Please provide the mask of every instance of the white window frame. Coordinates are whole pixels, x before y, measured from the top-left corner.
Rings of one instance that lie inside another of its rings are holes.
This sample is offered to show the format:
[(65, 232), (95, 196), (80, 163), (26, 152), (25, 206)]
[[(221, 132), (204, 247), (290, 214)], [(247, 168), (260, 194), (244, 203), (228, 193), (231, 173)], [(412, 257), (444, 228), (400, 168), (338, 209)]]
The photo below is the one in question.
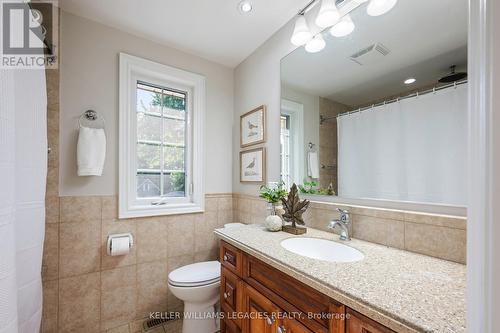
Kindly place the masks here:
[[(119, 89), (119, 218), (126, 218), (204, 212), (204, 139), (205, 97), (205, 77), (200, 75), (133, 56), (120, 52)], [(136, 90), (138, 81), (155, 85), (187, 92), (188, 98), (187, 106), (186, 158), (185, 169), (187, 175), (185, 185), (186, 197), (168, 197), (161, 200), (157, 198), (137, 198), (136, 156), (137, 132)], [(158, 201), (164, 201), (164, 204), (158, 205)]]
[(304, 140), (304, 108), (303, 104), (282, 98), (281, 105), (281, 114), (284, 115), (289, 116), (290, 122), (290, 152), (291, 156), (290, 163), (290, 169), (289, 171), (291, 178), (289, 182), (298, 184), (302, 184), (303, 180), (304, 180), (306, 159), (304, 150), (306, 146)]

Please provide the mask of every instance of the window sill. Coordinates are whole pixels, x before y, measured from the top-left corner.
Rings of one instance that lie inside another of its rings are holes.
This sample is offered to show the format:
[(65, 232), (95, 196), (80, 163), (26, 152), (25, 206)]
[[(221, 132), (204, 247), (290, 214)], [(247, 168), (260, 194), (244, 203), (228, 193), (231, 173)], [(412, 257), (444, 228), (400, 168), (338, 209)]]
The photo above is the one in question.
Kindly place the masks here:
[(119, 211), (119, 218), (132, 218), (147, 217), (156, 216), (175, 215), (188, 214), (199, 213), (203, 213), (204, 209), (203, 205), (192, 203), (189, 204), (166, 205), (162, 206), (153, 206), (149, 205), (137, 206), (128, 207), (128, 209)]

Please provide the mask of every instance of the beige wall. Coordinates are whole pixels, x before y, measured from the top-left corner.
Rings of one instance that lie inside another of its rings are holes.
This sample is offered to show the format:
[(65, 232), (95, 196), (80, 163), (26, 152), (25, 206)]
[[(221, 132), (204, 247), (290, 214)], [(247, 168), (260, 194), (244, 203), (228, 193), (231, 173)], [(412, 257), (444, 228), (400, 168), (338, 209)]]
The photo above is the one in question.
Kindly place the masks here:
[(235, 68), (234, 77), (234, 103), (235, 121), (233, 125), (233, 155), (235, 159), (233, 166), (233, 192), (257, 195), (260, 185), (241, 184), (239, 180), (239, 163), (237, 159), (241, 150), (239, 143), (239, 116), (259, 105), (267, 104), (267, 141), (265, 145), (267, 149), (267, 181), (279, 181), (280, 175), (280, 127), (279, 123), (280, 109), (280, 61), (283, 56), (292, 51), (294, 47), (289, 41), (293, 27), (288, 24), (276, 33), (243, 62)]
[[(206, 175), (217, 174), (217, 177), (206, 177), (206, 193), (224, 193), (231, 192), (232, 156), (233, 88), (233, 70), (200, 58), (126, 33), (63, 11), (61, 16), (61, 60), (60, 67), (61, 79), (60, 118), (61, 124), (60, 140), (61, 144), (60, 159), (60, 178), (59, 191), (61, 196), (96, 195), (117, 195), (118, 188), (118, 53), (123, 52), (204, 75), (206, 79), (207, 96), (206, 101)], [(94, 109), (106, 118), (107, 154), (103, 175), (99, 177), (77, 177), (76, 172), (76, 147), (78, 118), (86, 109)]]
[[(47, 70), (49, 146), (53, 149), (49, 155), (46, 196), (46, 227), (42, 271), (44, 294), (42, 329), (43, 333), (114, 332), (121, 329), (133, 333), (142, 331), (142, 322), (150, 311), (176, 311), (183, 306), (167, 289), (168, 273), (177, 267), (199, 261), (216, 259), (217, 245), (212, 229), (233, 221), (231, 185), (232, 162), (233, 70), (178, 51), (63, 12), (61, 21), (62, 47), (60, 70)], [(205, 75), (207, 79), (206, 156), (207, 174), (218, 176), (206, 178), (206, 192), (217, 193), (206, 195), (206, 211), (201, 214), (193, 214), (121, 220), (117, 218), (118, 98), (118, 52), (125, 52)], [(105, 168), (103, 177), (80, 178), (76, 176), (75, 152), (78, 116), (88, 108), (92, 108), (105, 116), (108, 144)], [(110, 257), (106, 255), (105, 241), (110, 233), (132, 232), (136, 242), (130, 254), (120, 257)]]

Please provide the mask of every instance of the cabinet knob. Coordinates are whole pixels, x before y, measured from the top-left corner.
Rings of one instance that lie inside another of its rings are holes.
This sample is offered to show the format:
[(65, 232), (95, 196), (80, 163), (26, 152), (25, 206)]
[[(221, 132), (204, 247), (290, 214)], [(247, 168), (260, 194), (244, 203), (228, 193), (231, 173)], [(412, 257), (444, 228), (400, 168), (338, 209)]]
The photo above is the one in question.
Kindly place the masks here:
[(283, 326), (278, 326), (277, 331), (279, 333), (284, 333), (286, 332), (286, 328)]
[(227, 299), (231, 296), (231, 293), (229, 292), (224, 292), (223, 295), (224, 299), (228, 300)]
[(227, 254), (224, 254), (223, 259), (224, 261), (228, 261), (228, 257)]

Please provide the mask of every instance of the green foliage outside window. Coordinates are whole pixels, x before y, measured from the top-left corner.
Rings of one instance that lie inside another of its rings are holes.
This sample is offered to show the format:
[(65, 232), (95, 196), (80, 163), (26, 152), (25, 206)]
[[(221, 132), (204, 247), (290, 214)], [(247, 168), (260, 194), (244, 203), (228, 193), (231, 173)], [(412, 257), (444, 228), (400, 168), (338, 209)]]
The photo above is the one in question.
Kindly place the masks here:
[(159, 93), (155, 93), (153, 97), (152, 104), (154, 106), (160, 106), (178, 110), (185, 111), (185, 98), (171, 95), (164, 95)]
[(175, 191), (179, 191), (184, 192), (185, 190), (185, 173), (183, 172), (173, 172), (172, 174), (171, 172), (170, 178), (172, 186), (172, 190)]

